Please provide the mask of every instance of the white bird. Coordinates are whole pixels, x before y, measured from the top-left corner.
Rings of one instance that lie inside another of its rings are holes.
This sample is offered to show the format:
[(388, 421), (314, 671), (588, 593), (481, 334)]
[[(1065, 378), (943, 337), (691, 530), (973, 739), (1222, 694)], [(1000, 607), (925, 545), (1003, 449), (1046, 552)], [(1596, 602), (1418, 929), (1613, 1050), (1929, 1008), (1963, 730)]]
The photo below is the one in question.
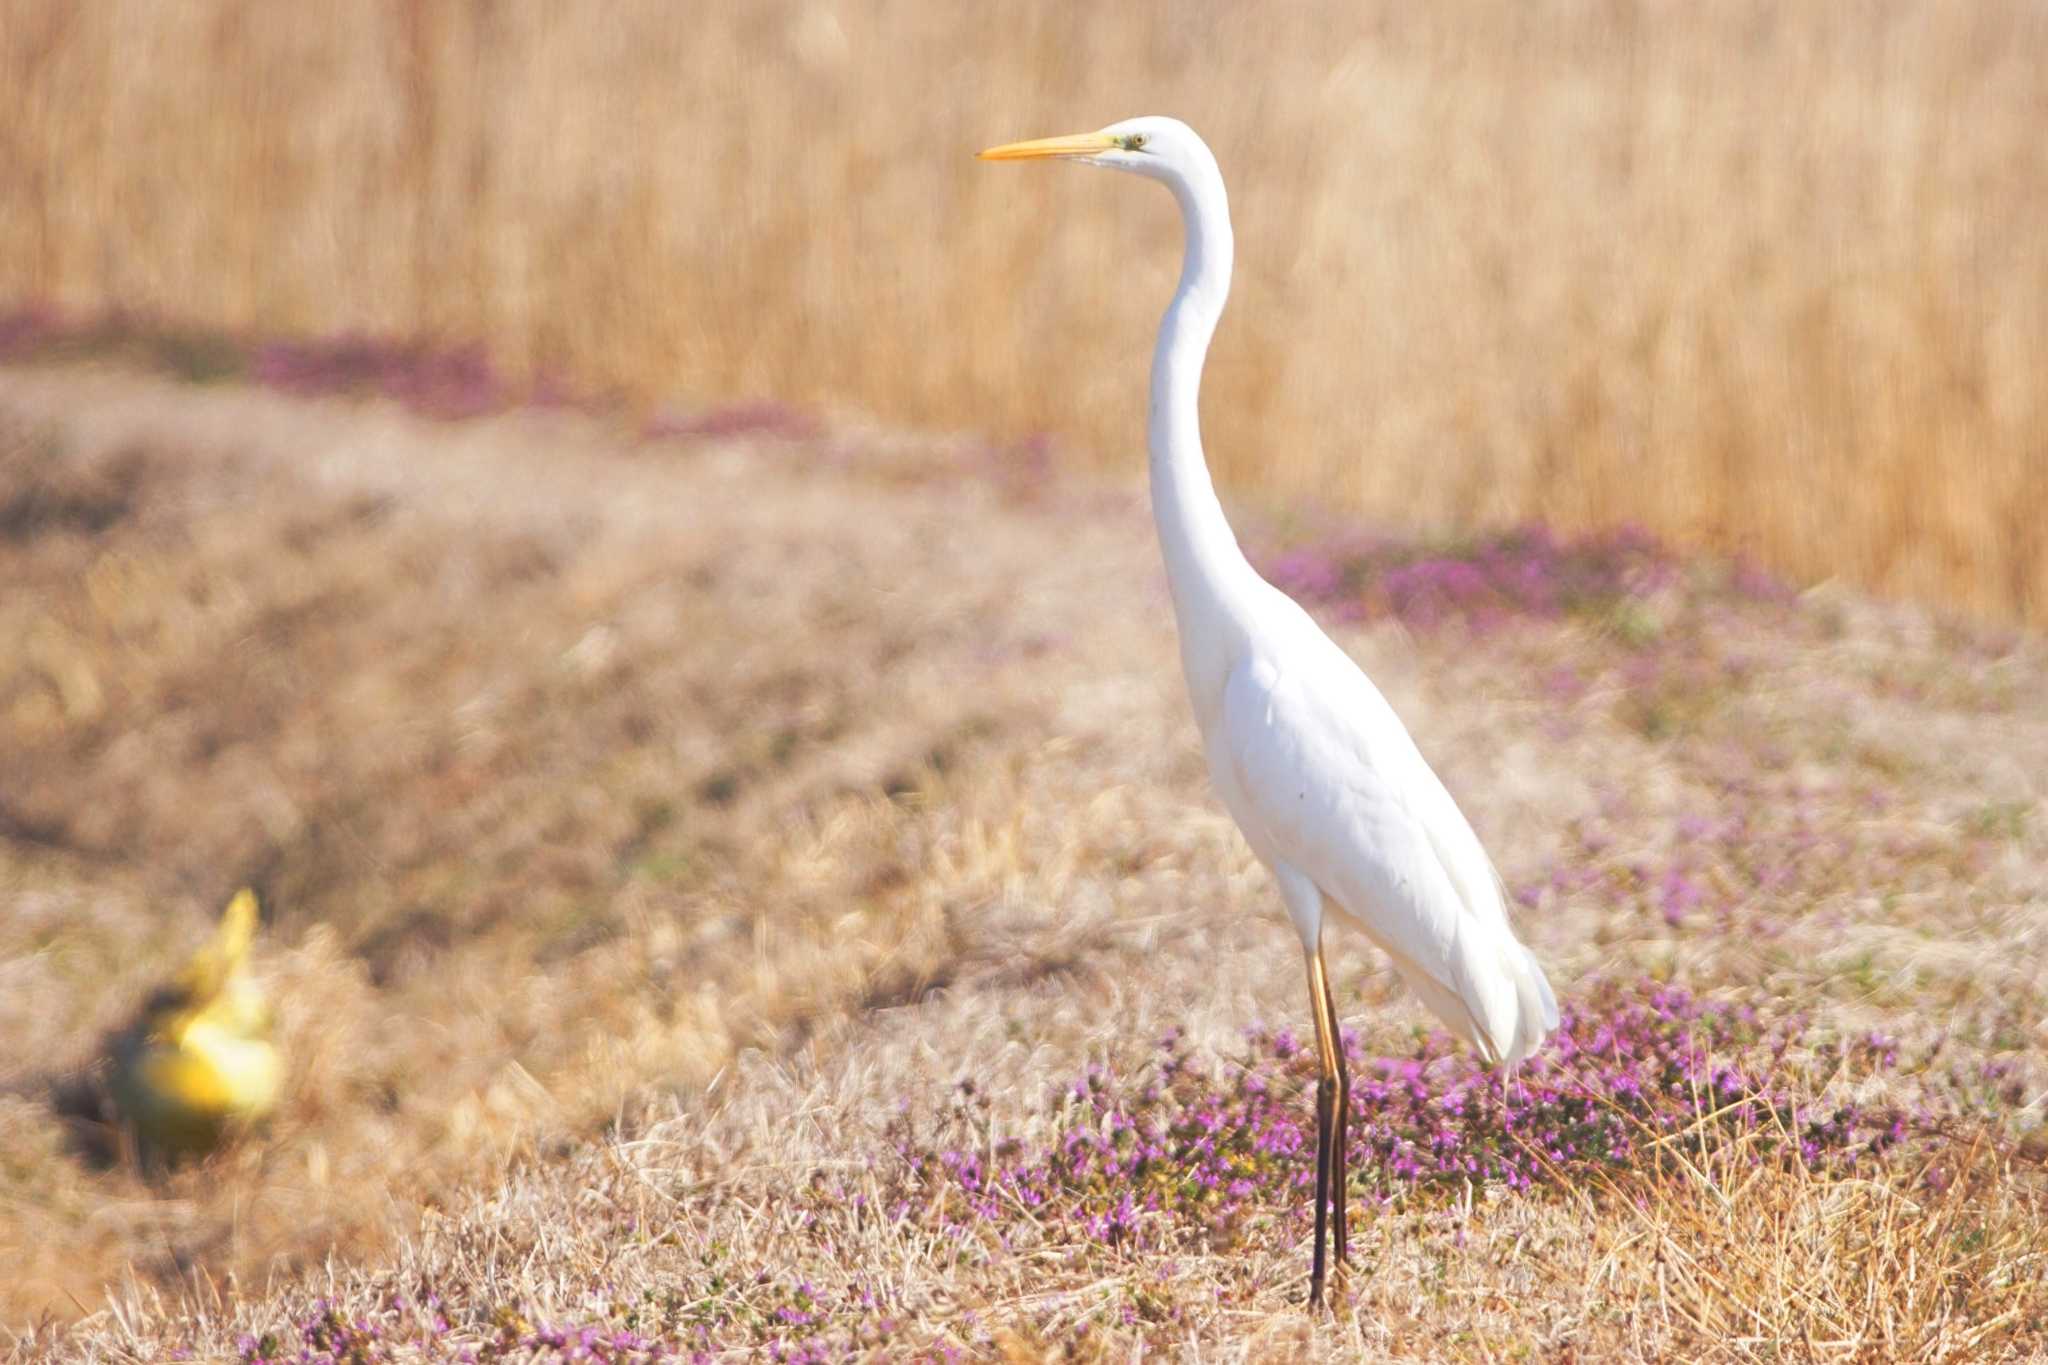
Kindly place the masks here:
[(1181, 208), (1187, 238), (1181, 279), (1162, 322), (1151, 371), (1148, 437), (1152, 505), (1177, 622), (1183, 667), (1214, 785), (1258, 857), (1269, 867), (1304, 951), (1318, 1045), (1317, 1160), (1310, 1303), (1323, 1301), (1326, 1216), (1334, 1226), (1335, 1263), (1346, 1263), (1345, 1130), (1350, 1088), (1321, 946), (1326, 915), (1361, 932), (1389, 956), (1414, 993), (1490, 1064), (1513, 1064), (1530, 1054), (1559, 1022), (1555, 998), (1540, 965), (1511, 929), (1498, 876), (1475, 832), (1379, 690), (1296, 602), (1263, 580), (1243, 555), (1213, 489), (1199, 435), (1198, 392), (1203, 362), (1230, 289), (1233, 239), (1224, 184), (1211, 150), (1190, 127), (1172, 118), (1142, 116), (1089, 133), (1007, 144), (980, 153), (987, 160), (1058, 158), (1143, 175), (1169, 187)]

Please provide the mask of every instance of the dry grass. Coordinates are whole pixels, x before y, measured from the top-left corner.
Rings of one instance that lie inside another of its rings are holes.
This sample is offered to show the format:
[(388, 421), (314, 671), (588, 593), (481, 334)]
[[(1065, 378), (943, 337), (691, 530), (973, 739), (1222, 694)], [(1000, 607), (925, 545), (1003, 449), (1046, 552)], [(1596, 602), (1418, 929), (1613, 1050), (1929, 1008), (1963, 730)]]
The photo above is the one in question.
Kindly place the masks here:
[[(337, 426), (330, 411), (244, 395), (194, 409), (117, 379), (54, 387), (9, 376), (0, 451), (0, 558), (10, 590), (0, 610), (0, 716), (8, 762), (0, 814), (6, 988), (0, 992), (10, 1211), (0, 1223), (0, 1315), (86, 1303), (127, 1264), (156, 1279), (367, 1248), (540, 1133), (595, 1134), (645, 1082), (700, 1086), (742, 1045), (778, 1042), (836, 1008), (916, 991), (949, 961), (952, 910), (914, 877), (936, 834), (901, 813), (934, 767), (982, 763), (988, 734), (1044, 741), (1040, 682), (1005, 676), (1000, 651), (1028, 648), (1084, 595), (1071, 572), (1019, 600), (1010, 586), (1039, 569), (1037, 534), (1004, 538), (1001, 499), (971, 491), (907, 520), (887, 484), (923, 477), (914, 463), (856, 481), (825, 467), (799, 491), (785, 478), (789, 460), (831, 460), (831, 451), (639, 449), (585, 419), (423, 432), (396, 413)], [(293, 1089), (272, 1141), (154, 1188), (106, 1164), (110, 1142), (74, 1072), (202, 928), (228, 888), (256, 885), (271, 919), (259, 960), (283, 1010)], [(916, 563), (958, 592), (943, 610), (897, 586)]]
[[(706, 1359), (944, 1358), (1123, 1361), (1140, 1352), (1209, 1359), (1544, 1360), (1925, 1362), (2035, 1359), (2048, 1329), (2040, 1179), (1979, 1155), (1944, 1193), (1896, 1176), (1829, 1182), (1751, 1160), (1742, 1143), (1712, 1147), (1684, 1181), (1583, 1191), (1559, 1201), (1413, 1201), (1363, 1213), (1354, 1251), (1362, 1268), (1328, 1321), (1302, 1313), (1301, 1228), (1264, 1244), (1225, 1250), (1183, 1239), (1150, 1256), (1074, 1237), (1028, 1255), (1008, 1255), (990, 1238), (949, 1234), (937, 1208), (878, 1218), (892, 1118), (906, 1080), (941, 1094), (961, 1071), (1012, 1080), (1095, 1050), (1112, 1020), (1095, 1004), (1079, 1012), (1093, 1040), (1060, 1025), (1061, 1006), (1000, 991), (997, 1003), (954, 1001), (846, 1038), (836, 1061), (772, 1067), (758, 1059), (713, 1114), (671, 1117), (630, 1140), (589, 1147), (459, 1200), (383, 1266), (334, 1270), (264, 1301), (202, 1302), (170, 1313), (147, 1294), (129, 1300), (78, 1344), (81, 1361), (152, 1360), (177, 1347), (221, 1353), (235, 1340), (298, 1347), (305, 1324), (336, 1324), (319, 1344), (382, 1359), (568, 1360), (582, 1324), (599, 1324), (599, 1340), (665, 1339), (691, 1347), (711, 1324), (756, 1347), (708, 1352)], [(1027, 1085), (981, 1115), (990, 1140), (1033, 1128)], [(812, 1192), (841, 1179), (870, 1193), (866, 1205), (823, 1205)], [(1114, 1003), (1141, 1027), (1169, 1017), (1135, 991)], [(1002, 1035), (1025, 1018), (1033, 1035), (1028, 1047)], [(836, 1347), (813, 1357), (806, 1343), (836, 1336)]]
[(1272, 13), (1219, 4), (1064, 8), (778, 3), (686, 11), (650, 0), (604, 8), (396, 2), (302, 12), (236, 0), (190, 5), (16, 0), (0, 33), (0, 295), (262, 333), (358, 330), (483, 341), (511, 365), (654, 396), (764, 394), (866, 410), (897, 426), (1061, 433), (1109, 464), (1128, 464), (1141, 410), (1142, 349), (1177, 255), (1164, 198), (1092, 177), (978, 168), (967, 155), (988, 141), (1156, 111), (1183, 113), (1215, 141), (1238, 193), (1243, 283), (1210, 377), (1212, 446), (1233, 482), (1428, 527), (1535, 517), (1564, 527), (1633, 520), (1686, 542), (1753, 551), (1805, 582), (1835, 577), (1945, 605), (2048, 621), (2048, 170), (2037, 149), (2048, 106), (2048, 11), (2036, 4), (1318, 4)]
[[(1385, 619), (1343, 630), (1464, 801), (1523, 901), (1521, 924), (1569, 1002), (1649, 976), (1805, 1023), (1781, 1079), (1813, 1103), (1898, 1101), (1934, 1117), (1912, 1157), (1853, 1176), (1750, 1158), (1756, 1135), (1722, 1138), (1674, 1174), (1622, 1168), (1535, 1194), (1398, 1192), (1358, 1234), (1368, 1267), (1333, 1324), (1304, 1317), (1301, 1211), (1277, 1199), (1225, 1245), (1169, 1207), (1128, 1247), (1048, 1217), (962, 1238), (947, 1191), (885, 1220), (828, 1196), (834, 1181), (890, 1182), (905, 1111), (930, 1141), (1039, 1142), (1072, 1121), (1051, 1100), (1090, 1063), (1133, 1077), (1170, 1027), (1226, 1072), (1242, 1062), (1247, 1024), (1300, 1024), (1300, 969), (1263, 877), (1211, 798), (1179, 694), (1169, 619), (1140, 497), (1118, 489), (988, 478), (985, 451), (839, 429), (810, 439), (633, 440), (594, 417), (526, 412), (460, 425), (417, 419), (384, 402), (307, 404), (243, 388), (192, 389), (119, 371), (45, 367), (0, 372), (0, 737), (0, 1034), (0, 1239), (0, 1323), (57, 1315), (14, 1353), (135, 1362), (315, 1329), (398, 1358), (556, 1359), (555, 1324), (709, 1342), (735, 1357), (811, 1329), (842, 1346), (1128, 1359), (1139, 1348), (1224, 1357), (2005, 1359), (2045, 1349), (2042, 1131), (2048, 659), (2037, 636), (1992, 637), (1828, 591), (1790, 602), (1733, 591), (1708, 569), (1588, 614), (1409, 630)], [(89, 1069), (95, 1044), (244, 879), (267, 899), (259, 968), (276, 993), (294, 1085), (269, 1134), (159, 1180), (111, 1160)], [(1348, 1014), (1373, 1052), (1402, 1056), (1422, 1018), (1378, 959), (1353, 942), (1333, 960)], [(1847, 1044), (1875, 1031), (1896, 1041), (1897, 1070), (1849, 1066)]]

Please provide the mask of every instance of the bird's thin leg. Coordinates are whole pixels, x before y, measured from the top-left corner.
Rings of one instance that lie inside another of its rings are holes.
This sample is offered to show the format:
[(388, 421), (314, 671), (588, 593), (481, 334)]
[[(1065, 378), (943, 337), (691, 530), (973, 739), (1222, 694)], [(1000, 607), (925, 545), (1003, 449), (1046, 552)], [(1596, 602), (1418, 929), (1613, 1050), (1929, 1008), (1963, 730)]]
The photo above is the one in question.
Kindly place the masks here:
[(1320, 1074), (1316, 1094), (1317, 1137), (1317, 1160), (1314, 1200), (1314, 1239), (1310, 1293), (1310, 1306), (1322, 1305), (1326, 1271), (1325, 1244), (1332, 1165), (1338, 1126), (1336, 1106), (1340, 1060), (1330, 1022), (1334, 1017), (1319, 940), (1317, 946), (1306, 955), (1317, 1039)]
[[(1347, 1213), (1347, 1170), (1349, 1099), (1348, 1063), (1344, 1052), (1333, 994), (1328, 988), (1325, 968), (1321, 973), (1324, 983), (1322, 1002), (1326, 1015), (1326, 1026), (1319, 1036), (1326, 1039), (1336, 1072), (1335, 1126), (1332, 1138), (1331, 1183), (1334, 1263), (1341, 1274), (1347, 1267), (1348, 1222)], [(1321, 968), (1321, 948), (1318, 944), (1316, 955)]]

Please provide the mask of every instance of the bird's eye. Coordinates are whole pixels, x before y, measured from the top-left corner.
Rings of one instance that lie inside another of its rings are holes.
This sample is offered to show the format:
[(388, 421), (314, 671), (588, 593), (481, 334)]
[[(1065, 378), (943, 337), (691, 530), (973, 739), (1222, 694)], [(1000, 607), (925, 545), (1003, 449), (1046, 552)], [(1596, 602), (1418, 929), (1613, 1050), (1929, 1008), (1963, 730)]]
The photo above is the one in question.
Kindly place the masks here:
[(1123, 136), (1120, 140), (1121, 148), (1128, 151), (1137, 151), (1143, 148), (1146, 140), (1144, 134), (1132, 133)]

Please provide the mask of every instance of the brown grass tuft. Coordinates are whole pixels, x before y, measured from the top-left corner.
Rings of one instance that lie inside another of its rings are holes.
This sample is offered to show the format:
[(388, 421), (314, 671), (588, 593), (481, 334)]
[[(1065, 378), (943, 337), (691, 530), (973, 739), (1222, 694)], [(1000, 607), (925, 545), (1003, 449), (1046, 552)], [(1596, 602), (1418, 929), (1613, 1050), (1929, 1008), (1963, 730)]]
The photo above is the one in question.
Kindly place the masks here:
[(1790, 1349), (1809, 1359), (1850, 1361), (1994, 1359), (2020, 1341), (2037, 1341), (2048, 1308), (2038, 1176), (1996, 1157), (1980, 1141), (1964, 1140), (1934, 1160), (1951, 1166), (1940, 1189), (1894, 1175), (1852, 1179), (1821, 1179), (1800, 1166), (1754, 1165), (1747, 1140), (1718, 1145), (1689, 1167), (1679, 1189), (1609, 1190), (1616, 1197), (1586, 1211), (1595, 1233), (1594, 1274), (1578, 1287), (1587, 1297), (1638, 1305), (1624, 1331), (1636, 1355), (1745, 1360), (1778, 1358)]

